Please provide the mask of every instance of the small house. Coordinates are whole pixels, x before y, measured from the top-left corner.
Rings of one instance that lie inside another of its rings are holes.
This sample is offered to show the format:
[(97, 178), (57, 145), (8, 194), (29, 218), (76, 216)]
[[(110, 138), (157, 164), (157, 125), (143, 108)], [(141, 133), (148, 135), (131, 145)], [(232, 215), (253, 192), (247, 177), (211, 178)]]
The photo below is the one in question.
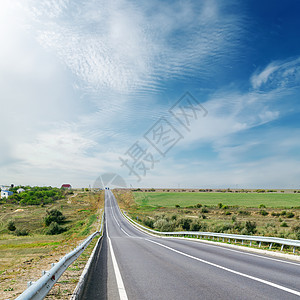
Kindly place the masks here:
[(13, 192), (6, 190), (1, 190), (1, 198), (9, 198), (7, 197), (13, 195)]
[(20, 187), (17, 191), (17, 193), (21, 193), (25, 191), (25, 189), (21, 188)]
[(73, 187), (69, 184), (63, 184), (61, 187), (61, 189), (69, 189), (69, 190)]

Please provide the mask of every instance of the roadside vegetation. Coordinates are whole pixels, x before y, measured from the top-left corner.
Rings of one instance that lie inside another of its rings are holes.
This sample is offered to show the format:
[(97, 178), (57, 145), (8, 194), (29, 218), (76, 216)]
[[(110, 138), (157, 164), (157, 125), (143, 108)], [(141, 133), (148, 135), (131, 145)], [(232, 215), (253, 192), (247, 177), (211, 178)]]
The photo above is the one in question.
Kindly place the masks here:
[[(39, 205), (25, 205), (24, 203), (9, 201), (0, 205), (0, 299), (14, 298), (27, 288), (27, 280), (37, 280), (41, 275), (41, 270), (47, 270), (51, 268), (50, 264), (55, 262), (77, 246), (84, 239), (98, 228), (100, 221), (101, 213), (104, 207), (104, 192), (99, 192), (95, 193), (75, 190), (74, 192), (68, 191), (61, 191), (62, 198), (53, 200), (50, 204), (42, 201)], [(54, 290), (60, 295), (54, 298), (69, 299), (68, 293), (75, 288), (81, 272), (71, 269), (66, 273), (67, 279), (62, 278), (58, 284), (62, 289)], [(76, 268), (81, 271), (88, 258), (85, 253), (75, 264), (80, 265)], [(92, 245), (87, 252), (92, 251)]]
[(160, 231), (208, 231), (212, 232), (270, 236), (293, 239), (300, 239), (300, 193), (290, 193), (262, 192), (260, 191), (239, 193), (223, 192), (182, 192), (178, 193), (164, 192), (135, 192), (120, 190), (114, 192), (120, 204), (121, 208), (128, 212), (131, 217), (149, 228)]
[[(17, 187), (12, 187), (8, 190), (14, 193), (6, 199), (6, 198), (0, 199), (1, 204), (6, 204), (12, 203), (10, 204), (31, 205), (43, 205), (56, 202), (56, 200), (63, 199), (67, 196), (73, 194), (74, 192), (69, 190), (65, 190), (49, 186), (50, 187), (41, 187), (19, 186), (15, 186)], [(16, 192), (20, 188), (24, 189), (24, 191), (20, 193)]]

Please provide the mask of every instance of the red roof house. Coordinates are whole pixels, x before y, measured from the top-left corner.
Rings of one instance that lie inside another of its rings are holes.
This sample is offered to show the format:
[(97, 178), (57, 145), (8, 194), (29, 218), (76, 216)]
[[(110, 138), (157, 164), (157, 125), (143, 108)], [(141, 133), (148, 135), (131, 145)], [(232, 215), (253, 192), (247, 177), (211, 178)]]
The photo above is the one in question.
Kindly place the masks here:
[(73, 187), (69, 184), (64, 184), (60, 187), (63, 189), (70, 189)]

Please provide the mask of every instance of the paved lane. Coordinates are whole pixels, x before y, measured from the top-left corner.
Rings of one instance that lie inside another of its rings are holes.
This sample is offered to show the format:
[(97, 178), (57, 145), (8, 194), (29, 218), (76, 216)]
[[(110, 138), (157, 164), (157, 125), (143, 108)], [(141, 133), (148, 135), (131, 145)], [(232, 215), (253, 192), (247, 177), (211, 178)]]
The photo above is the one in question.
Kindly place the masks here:
[[(114, 197), (111, 191), (106, 191), (106, 236), (103, 240), (109, 245), (103, 255), (104, 260), (107, 260), (107, 277), (105, 282), (107, 291), (101, 299), (119, 299), (118, 294), (123, 299), (234, 299), (300, 299), (300, 264), (249, 253), (246, 252), (189, 240), (160, 238), (151, 236), (142, 232), (134, 227), (121, 215)], [(97, 286), (97, 272), (95, 270), (93, 286)], [(112, 261), (111, 250), (115, 257), (115, 265)], [(103, 282), (103, 278), (99, 277), (99, 287)], [(115, 273), (119, 274), (116, 279)]]

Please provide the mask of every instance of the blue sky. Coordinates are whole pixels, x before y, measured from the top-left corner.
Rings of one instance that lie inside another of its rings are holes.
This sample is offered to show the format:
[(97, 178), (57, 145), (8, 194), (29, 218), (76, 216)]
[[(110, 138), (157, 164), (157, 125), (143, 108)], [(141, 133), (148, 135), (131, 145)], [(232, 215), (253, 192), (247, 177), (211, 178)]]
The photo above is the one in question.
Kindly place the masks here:
[[(0, 85), (1, 117), (0, 184), (60, 185), (67, 182), (77, 187), (92, 185), (99, 175), (112, 172), (122, 175), (128, 186), (165, 187), (300, 188), (300, 87), (300, 41), (299, 37), (300, 19), (300, 1), (136, 1), (116, 0), (112, 1), (26, 0), (3, 0), (0, 13)], [(163, 156), (143, 137), (162, 117), (182, 136)], [(200, 115), (192, 122), (187, 130), (168, 110), (188, 91), (207, 111), (207, 115)], [(128, 163), (140, 178), (119, 160), (133, 158), (128, 154), (137, 141), (145, 156)], [(138, 168), (147, 154), (152, 155), (155, 164), (148, 161), (148, 170)]]

